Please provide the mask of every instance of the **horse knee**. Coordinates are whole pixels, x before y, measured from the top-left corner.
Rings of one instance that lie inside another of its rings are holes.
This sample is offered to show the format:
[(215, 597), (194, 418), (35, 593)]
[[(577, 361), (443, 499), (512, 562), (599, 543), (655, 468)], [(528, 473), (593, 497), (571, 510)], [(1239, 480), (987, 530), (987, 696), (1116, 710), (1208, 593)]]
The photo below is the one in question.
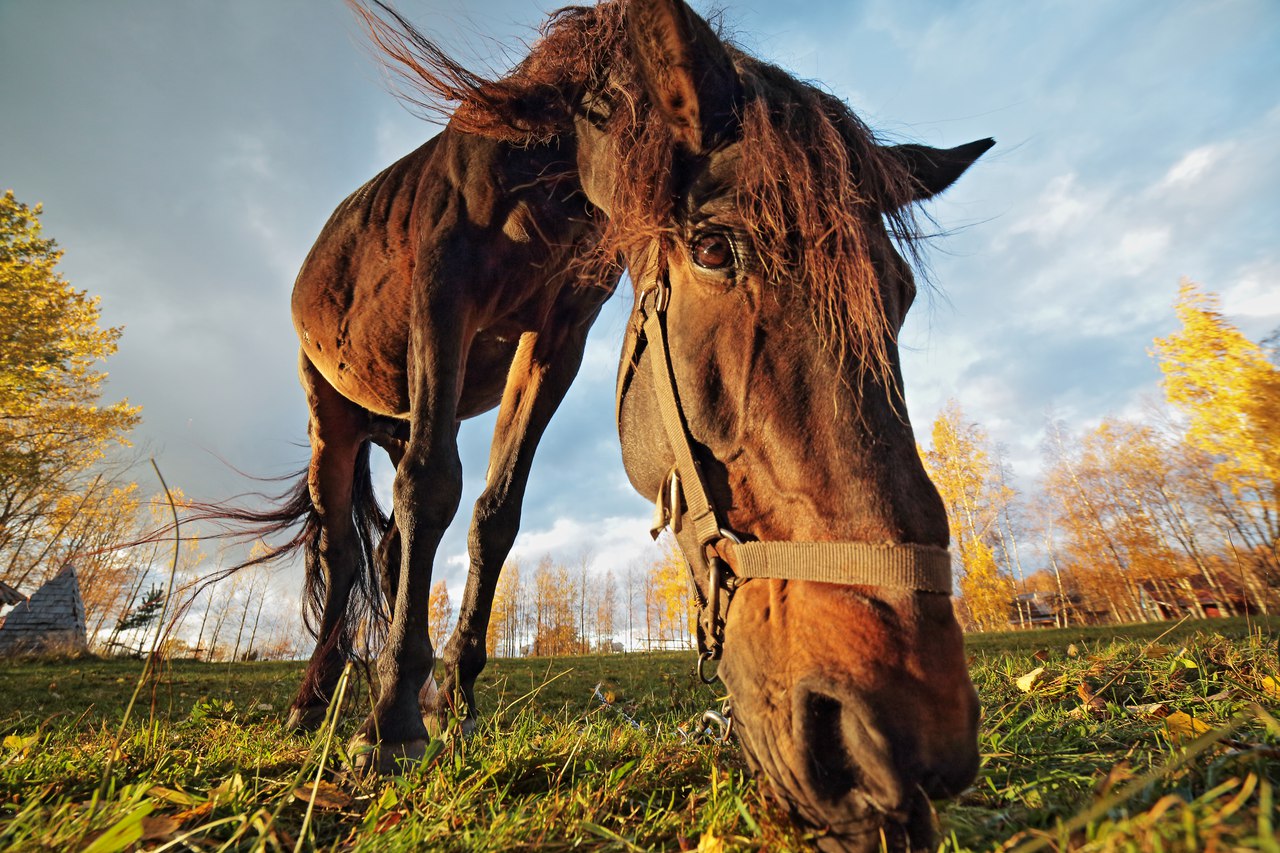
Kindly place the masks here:
[(507, 502), (495, 502), (486, 491), (477, 502), (468, 539), (468, 551), (475, 566), (502, 565), (515, 542), (520, 522), (520, 507)]
[(399, 525), (403, 527), (416, 522), (416, 526), (443, 531), (451, 521), (462, 496), (462, 474), (460, 462), (453, 453), (451, 459), (443, 460), (405, 458), (397, 470), (393, 486), (393, 497)]

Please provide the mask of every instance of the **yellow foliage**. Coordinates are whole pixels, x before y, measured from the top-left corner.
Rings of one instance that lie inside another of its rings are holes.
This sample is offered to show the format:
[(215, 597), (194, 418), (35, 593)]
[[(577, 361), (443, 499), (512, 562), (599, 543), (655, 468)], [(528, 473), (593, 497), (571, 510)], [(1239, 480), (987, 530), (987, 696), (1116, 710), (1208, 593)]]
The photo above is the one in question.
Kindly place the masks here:
[(101, 360), (115, 352), (120, 328), (99, 328), (99, 300), (73, 288), (55, 270), (62, 254), (53, 240), (41, 237), (40, 208), (20, 204), (9, 190), (0, 199), (0, 579), (16, 582), (42, 578), (58, 567), (48, 558), (58, 549), (65, 551), (66, 518), (75, 506), (91, 506), (104, 492), (88, 471), (102, 461), (113, 445), (127, 444), (126, 434), (138, 422), (138, 409), (123, 402), (107, 406), (99, 405), (99, 395), (107, 374), (98, 368)]
[(1187, 417), (1187, 437), (1193, 444), (1216, 459), (1215, 475), (1237, 496), (1275, 503), (1280, 479), (1280, 372), (1259, 345), (1249, 340), (1222, 316), (1216, 294), (1203, 292), (1192, 282), (1183, 280), (1175, 309), (1182, 328), (1167, 337), (1155, 339), (1153, 352), (1164, 376), (1163, 385), (1168, 402)]
[(980, 427), (967, 421), (958, 403), (951, 399), (935, 419), (932, 430), (932, 446), (921, 455), (926, 468), (946, 507), (953, 543), (953, 557), (960, 570), (958, 585), (970, 618), (979, 630), (994, 630), (1007, 627), (1014, 590), (1011, 577), (1001, 566), (993, 542), (997, 538), (999, 518), (1003, 504), (1011, 498), (1011, 492), (1000, 480), (988, 449), (988, 438)]
[(429, 594), (428, 614), (429, 637), (434, 648), (440, 649), (447, 638), (450, 630), (453, 616), (453, 607), (445, 580), (442, 579), (433, 584)]

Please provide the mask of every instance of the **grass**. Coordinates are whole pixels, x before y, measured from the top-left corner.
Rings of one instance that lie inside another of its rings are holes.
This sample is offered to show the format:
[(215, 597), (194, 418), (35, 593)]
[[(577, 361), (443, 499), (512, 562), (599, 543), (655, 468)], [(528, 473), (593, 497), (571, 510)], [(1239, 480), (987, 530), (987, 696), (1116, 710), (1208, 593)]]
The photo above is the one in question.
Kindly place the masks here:
[[(436, 758), (402, 778), (356, 783), (332, 775), (344, 759), (341, 747), (367, 705), (368, 690), (354, 677), (334, 737), (289, 735), (278, 724), (301, 674), (299, 664), (166, 664), (148, 687), (108, 764), (141, 663), (93, 660), (9, 662), (0, 670), (0, 850), (76, 849), (102, 853), (127, 849), (292, 850), (323, 848), (395, 850), (635, 849), (807, 849), (806, 836), (791, 826), (747, 772), (738, 751), (697, 733), (701, 714), (721, 698), (695, 679), (690, 654), (659, 654), (495, 661), (482, 679), (479, 701), (488, 716), (476, 738), (433, 742)], [(1280, 853), (1274, 817), (1280, 784), (1280, 681), (1275, 650), (1280, 621), (1216, 620), (1186, 624), (1157, 640), (1170, 624), (988, 635), (970, 638), (971, 672), (984, 703), (982, 775), (957, 801), (937, 804), (941, 850), (1259, 850)], [(1044, 669), (1027, 692), (1016, 683), (1035, 668)]]

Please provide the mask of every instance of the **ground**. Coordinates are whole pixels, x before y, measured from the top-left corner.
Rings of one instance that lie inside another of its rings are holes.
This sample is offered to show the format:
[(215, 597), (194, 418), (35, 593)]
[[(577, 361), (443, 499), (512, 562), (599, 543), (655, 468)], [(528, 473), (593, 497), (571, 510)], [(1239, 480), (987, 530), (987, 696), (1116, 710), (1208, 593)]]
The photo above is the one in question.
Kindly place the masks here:
[[(98, 853), (130, 849), (285, 850), (318, 848), (417, 850), (602, 849), (805, 850), (807, 843), (746, 771), (737, 749), (698, 732), (704, 710), (719, 707), (721, 697), (696, 679), (690, 654), (658, 653), (495, 661), (485, 673), (478, 701), (489, 716), (475, 738), (433, 741), (431, 762), (405, 777), (360, 784), (334, 776), (345, 742), (369, 696), (361, 673), (353, 673), (337, 728), (311, 737), (287, 734), (279, 724), (302, 668), (295, 663), (168, 663), (142, 691), (124, 729), (120, 726), (141, 670), (140, 661), (63, 660), (0, 663), (0, 850), (78, 849)], [(1280, 778), (1280, 669), (1276, 660), (1280, 621), (1216, 620), (1183, 624), (1071, 629), (970, 637), (971, 671), (983, 701), (981, 776), (957, 801), (936, 804), (941, 850), (1260, 850), (1280, 853), (1273, 821)]]

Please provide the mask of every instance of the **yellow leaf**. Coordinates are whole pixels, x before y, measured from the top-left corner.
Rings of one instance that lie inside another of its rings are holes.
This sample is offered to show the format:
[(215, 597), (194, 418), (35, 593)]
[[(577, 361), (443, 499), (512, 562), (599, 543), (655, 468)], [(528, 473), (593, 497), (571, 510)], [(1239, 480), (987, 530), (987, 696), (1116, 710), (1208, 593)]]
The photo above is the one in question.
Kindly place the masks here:
[(39, 740), (39, 735), (33, 735), (24, 737), (17, 735), (7, 735), (3, 741), (3, 747), (8, 750), (15, 750), (22, 751), (28, 749), (36, 744)]
[(1270, 698), (1274, 700), (1280, 700), (1280, 681), (1271, 676), (1264, 676), (1261, 681), (1261, 688), (1263, 693)]
[(1018, 688), (1024, 692), (1030, 693), (1041, 679), (1045, 671), (1045, 667), (1037, 667), (1016, 680), (1016, 684)]
[(327, 810), (340, 810), (348, 806), (351, 802), (351, 796), (332, 783), (325, 781), (321, 781), (313, 785), (309, 783), (294, 789), (293, 796), (303, 802), (311, 802), (314, 796), (315, 807)]
[(1196, 738), (1213, 730), (1213, 727), (1183, 712), (1175, 712), (1168, 715), (1165, 719), (1165, 727), (1172, 740), (1179, 742), (1184, 740)]
[(201, 801), (201, 798), (186, 792), (156, 785), (147, 790), (147, 795), (155, 799), (182, 806), (191, 806)]
[(697, 849), (698, 853), (723, 853), (725, 847), (723, 839), (708, 832), (701, 835)]

